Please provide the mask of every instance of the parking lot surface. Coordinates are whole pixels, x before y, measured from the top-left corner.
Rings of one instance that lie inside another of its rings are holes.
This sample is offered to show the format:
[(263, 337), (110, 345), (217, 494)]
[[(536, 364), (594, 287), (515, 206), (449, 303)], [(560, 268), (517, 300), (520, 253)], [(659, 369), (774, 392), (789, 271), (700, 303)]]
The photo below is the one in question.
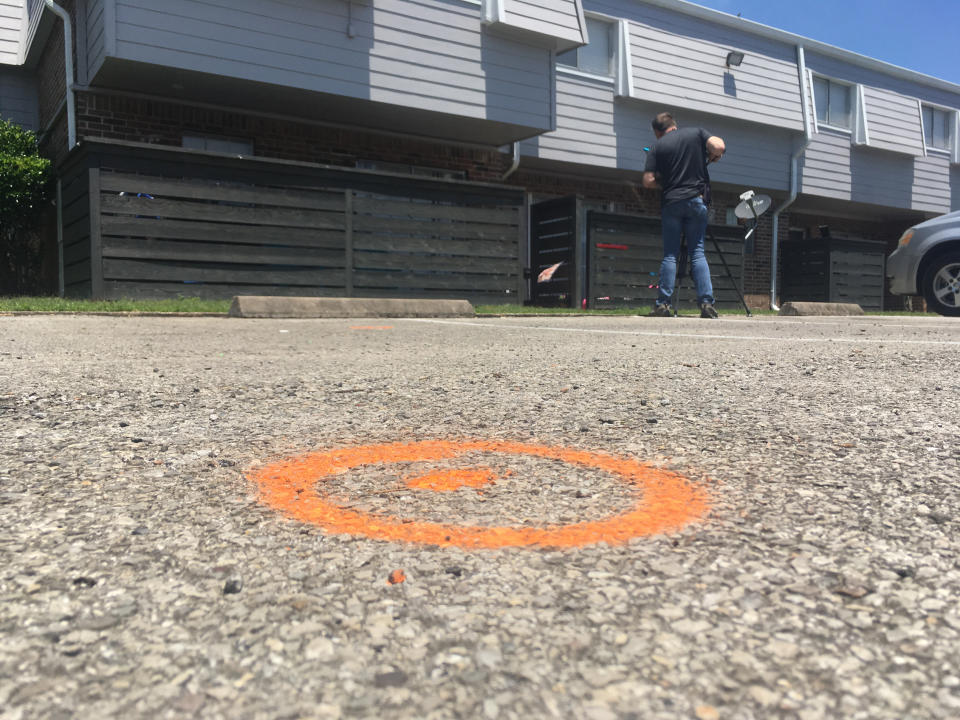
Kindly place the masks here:
[(316, 320), (247, 320), (205, 317), (23, 315), (0, 318), (0, 718), (568, 718), (607, 719), (960, 718), (960, 320), (903, 317), (662, 319), (634, 317)]

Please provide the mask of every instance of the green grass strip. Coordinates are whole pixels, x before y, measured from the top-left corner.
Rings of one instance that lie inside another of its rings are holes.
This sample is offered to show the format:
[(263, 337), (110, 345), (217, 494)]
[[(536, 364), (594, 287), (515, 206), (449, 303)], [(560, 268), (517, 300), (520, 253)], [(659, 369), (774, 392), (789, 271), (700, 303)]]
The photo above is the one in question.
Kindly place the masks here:
[(195, 313), (226, 313), (229, 309), (231, 300), (210, 300), (195, 298), (184, 298), (149, 300), (89, 300), (52, 297), (2, 297), (0, 301), (0, 311), (5, 312), (146, 312)]

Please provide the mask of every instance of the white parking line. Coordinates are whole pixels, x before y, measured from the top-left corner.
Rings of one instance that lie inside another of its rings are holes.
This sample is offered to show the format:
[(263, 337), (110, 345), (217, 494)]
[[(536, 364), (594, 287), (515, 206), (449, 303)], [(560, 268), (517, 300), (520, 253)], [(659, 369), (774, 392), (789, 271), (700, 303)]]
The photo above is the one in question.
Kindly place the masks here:
[(447, 320), (424, 318), (410, 318), (415, 322), (487, 328), (528, 330), (555, 332), (565, 332), (638, 336), (739, 341), (760, 341), (806, 343), (886, 344), (960, 346), (960, 341), (948, 340), (914, 340), (895, 338), (879, 338), (785, 337), (769, 337), (753, 335), (716, 334), (710, 333), (685, 333), (665, 331), (658, 332), (634, 330), (612, 330), (593, 328), (578, 328), (513, 324), (495, 325), (488, 320), (470, 321)]

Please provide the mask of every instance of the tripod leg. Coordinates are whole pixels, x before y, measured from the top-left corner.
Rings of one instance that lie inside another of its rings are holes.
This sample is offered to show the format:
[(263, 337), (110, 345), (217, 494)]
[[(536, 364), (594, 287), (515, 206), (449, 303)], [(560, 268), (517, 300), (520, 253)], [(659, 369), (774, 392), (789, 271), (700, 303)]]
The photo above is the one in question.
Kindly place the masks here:
[(745, 310), (748, 317), (752, 317), (752, 314), (748, 307), (744, 297), (728, 265), (716, 239), (712, 232), (707, 231), (715, 249), (721, 260), (728, 277), (731, 281)]

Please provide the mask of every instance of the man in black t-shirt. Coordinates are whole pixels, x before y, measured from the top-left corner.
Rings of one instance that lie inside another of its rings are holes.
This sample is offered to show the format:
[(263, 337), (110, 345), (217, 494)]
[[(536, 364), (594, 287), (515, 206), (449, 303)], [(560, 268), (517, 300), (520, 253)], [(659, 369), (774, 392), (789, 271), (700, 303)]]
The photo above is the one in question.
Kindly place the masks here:
[(654, 315), (667, 317), (674, 313), (670, 305), (676, 280), (677, 260), (682, 240), (685, 235), (702, 318), (716, 318), (710, 270), (704, 252), (705, 233), (708, 220), (707, 207), (705, 201), (709, 202), (709, 180), (706, 164), (719, 160), (725, 152), (724, 141), (700, 128), (679, 128), (671, 115), (665, 112), (657, 115), (651, 123), (658, 142), (647, 154), (643, 177), (644, 188), (662, 190), (662, 204), (661, 211), (664, 254), (660, 269), (659, 293), (654, 310)]

